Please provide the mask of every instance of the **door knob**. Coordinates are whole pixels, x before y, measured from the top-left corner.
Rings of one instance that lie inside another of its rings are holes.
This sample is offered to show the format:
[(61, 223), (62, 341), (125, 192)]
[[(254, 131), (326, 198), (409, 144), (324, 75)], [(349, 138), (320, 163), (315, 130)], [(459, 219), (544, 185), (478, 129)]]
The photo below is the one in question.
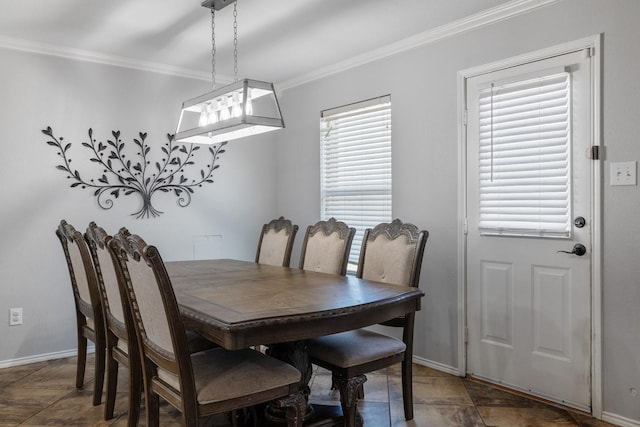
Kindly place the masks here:
[(580, 243), (576, 243), (578, 244), (575, 244), (572, 250), (573, 251), (556, 251), (558, 252), (572, 254), (579, 256), (583, 256), (587, 251), (586, 247)]
[(584, 217), (579, 216), (574, 219), (574, 223), (575, 227), (579, 228), (583, 228), (586, 224), (586, 221)]

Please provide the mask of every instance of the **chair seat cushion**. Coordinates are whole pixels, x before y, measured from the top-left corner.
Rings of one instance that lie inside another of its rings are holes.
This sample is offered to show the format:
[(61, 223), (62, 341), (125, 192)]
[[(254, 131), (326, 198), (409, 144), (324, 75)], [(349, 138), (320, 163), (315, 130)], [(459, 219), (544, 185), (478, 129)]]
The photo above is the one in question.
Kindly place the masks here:
[[(299, 382), (301, 378), (300, 371), (288, 364), (254, 350), (247, 349), (243, 350), (231, 351), (219, 348), (193, 354), (191, 358), (198, 402), (202, 405), (236, 398), (280, 387)], [(159, 374), (166, 381), (170, 383), (177, 379), (168, 377), (159, 370)], [(173, 384), (175, 388), (179, 384)]]
[(311, 358), (324, 361), (341, 368), (347, 368), (367, 363), (402, 353), (406, 350), (406, 345), (399, 339), (364, 329), (360, 329), (306, 340), (308, 352)]

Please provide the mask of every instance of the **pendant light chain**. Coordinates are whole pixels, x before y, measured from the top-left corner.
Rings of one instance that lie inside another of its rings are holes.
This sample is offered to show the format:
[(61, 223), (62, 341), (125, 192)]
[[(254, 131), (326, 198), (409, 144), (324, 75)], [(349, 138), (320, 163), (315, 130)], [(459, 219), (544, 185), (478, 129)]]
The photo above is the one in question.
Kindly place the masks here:
[(212, 70), (211, 74), (212, 78), (212, 90), (216, 89), (215, 88), (216, 74), (216, 66), (215, 55), (216, 51), (215, 36), (215, 11), (213, 7), (211, 9), (211, 23), (212, 43), (212, 47), (211, 51), (212, 57), (211, 64)]
[(234, 19), (234, 82), (238, 82), (238, 51), (237, 47), (238, 43), (238, 36), (237, 13), (237, 0), (234, 3), (234, 9), (233, 13)]

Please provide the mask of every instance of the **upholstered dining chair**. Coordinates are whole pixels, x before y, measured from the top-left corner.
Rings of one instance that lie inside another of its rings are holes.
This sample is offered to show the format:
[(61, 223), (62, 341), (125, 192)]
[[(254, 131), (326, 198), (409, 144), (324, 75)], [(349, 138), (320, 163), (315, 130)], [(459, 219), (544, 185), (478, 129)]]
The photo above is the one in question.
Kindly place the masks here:
[(339, 275), (345, 275), (352, 242), (356, 231), (355, 228), (350, 228), (345, 222), (337, 221), (334, 217), (326, 221), (319, 221), (315, 225), (307, 227), (302, 247), (299, 268), (304, 270), (320, 272)]
[(181, 412), (184, 426), (189, 427), (197, 426), (199, 418), (218, 413), (227, 412), (277, 399), (286, 409), (287, 424), (291, 427), (302, 426), (306, 404), (303, 396), (298, 390), (301, 373), (292, 366), (254, 350), (248, 349), (230, 351), (220, 347), (189, 355), (185, 330), (171, 282), (158, 250), (153, 246), (148, 246), (139, 236), (117, 233), (109, 243), (121, 271), (119, 284), (126, 294), (127, 303), (134, 317), (134, 324), (141, 355), (148, 427), (159, 427), (159, 401), (160, 397)]
[[(360, 422), (356, 420), (356, 407), (358, 397), (362, 391), (362, 386), (366, 380), (366, 373), (385, 368), (402, 362), (402, 383), (405, 420), (413, 420), (412, 383), (412, 355), (415, 312), (410, 314), (387, 321), (384, 325), (402, 328), (402, 340), (365, 329), (360, 329), (307, 340), (307, 347), (312, 363), (330, 370), (339, 389), (346, 426), (355, 426)], [(415, 225), (401, 222), (398, 218), (390, 223), (382, 223), (371, 229), (365, 230), (356, 277), (374, 281), (407, 286), (418, 287), (422, 261), (428, 232), (419, 230)]]
[(289, 267), (292, 250), (295, 237), (299, 227), (282, 216), (267, 223), (263, 225), (259, 239), (255, 262), (257, 263), (278, 266)]
[(138, 426), (142, 388), (142, 375), (134, 330), (126, 326), (131, 324), (130, 313), (127, 306), (122, 304), (116, 270), (108, 246), (111, 236), (106, 233), (104, 229), (91, 222), (86, 230), (85, 237), (96, 270), (98, 287), (105, 318), (107, 376), (106, 399), (104, 415), (105, 420), (111, 420), (114, 414), (118, 375), (118, 366), (121, 364), (128, 368), (129, 376), (129, 394), (128, 427)]
[(87, 355), (87, 340), (91, 340), (95, 346), (95, 375), (93, 401), (93, 405), (100, 405), (102, 398), (105, 370), (105, 349), (106, 343), (103, 312), (95, 271), (90, 254), (82, 234), (63, 219), (55, 232), (61, 243), (68, 269), (75, 302), (78, 354), (77, 358), (76, 381), (76, 388), (83, 389)]
[[(120, 271), (109, 247), (109, 243), (112, 238), (103, 228), (98, 226), (95, 222), (91, 222), (85, 233), (85, 237), (96, 270), (102, 305), (105, 317), (107, 379), (105, 412), (104, 416), (105, 420), (113, 419), (118, 378), (118, 366), (122, 365), (128, 368), (129, 378), (129, 397), (128, 426), (133, 427), (138, 425), (141, 397), (143, 389), (141, 367), (137, 341), (133, 324), (133, 317), (129, 307), (122, 298), (117, 275)], [(216, 347), (214, 343), (191, 331), (187, 331), (187, 337), (189, 352), (193, 353)], [(126, 228), (121, 228), (119, 232), (125, 235), (131, 235)]]

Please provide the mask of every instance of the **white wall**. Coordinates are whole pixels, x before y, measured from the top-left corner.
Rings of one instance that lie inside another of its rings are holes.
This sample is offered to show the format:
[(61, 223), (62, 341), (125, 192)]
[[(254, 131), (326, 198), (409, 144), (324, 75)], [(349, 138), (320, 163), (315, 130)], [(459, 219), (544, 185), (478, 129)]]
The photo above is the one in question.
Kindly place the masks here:
[[(55, 149), (45, 143), (47, 139), (40, 131), (49, 125), (72, 146), (69, 153), (75, 167), (89, 176), (95, 165), (88, 160), (90, 152), (80, 144), (88, 140), (87, 129), (92, 126), (96, 139), (106, 141), (112, 130), (121, 130), (124, 144), (130, 144), (140, 131), (148, 132), (147, 141), (153, 145), (151, 155), (160, 155), (160, 145), (166, 143), (165, 134), (174, 133), (181, 101), (209, 90), (208, 83), (145, 72), (54, 57), (0, 49), (0, 183), (0, 365), (20, 359), (76, 349), (74, 310), (68, 274), (60, 245), (53, 231), (63, 217), (83, 232), (92, 219), (113, 234), (123, 225), (159, 248), (165, 260), (189, 259), (194, 257), (194, 236), (222, 235), (222, 242), (214, 242), (212, 250), (221, 257), (253, 260), (262, 224), (276, 215), (275, 136), (268, 134), (228, 143), (213, 177), (215, 182), (196, 189), (191, 204), (185, 208), (178, 207), (174, 196), (159, 194), (153, 198), (155, 207), (164, 212), (159, 218), (137, 219), (129, 215), (141, 207), (141, 200), (133, 196), (119, 196), (111, 210), (103, 210), (98, 206), (91, 190), (69, 187), (70, 183), (63, 172), (54, 168), (60, 161)], [(24, 307), (24, 325), (8, 327), (8, 313), (10, 307)], [(207, 148), (200, 150), (196, 162), (207, 160)]]
[[(457, 155), (457, 89), (456, 75), (458, 71), (595, 35), (604, 32), (603, 139), (606, 147), (605, 174), (608, 178), (609, 161), (640, 160), (640, 86), (637, 82), (640, 68), (640, 51), (637, 45), (640, 40), (640, 2), (636, 0), (564, 0), (538, 10), (287, 90), (283, 93), (282, 102), (288, 128), (278, 136), (278, 209), (303, 228), (319, 219), (319, 115), (321, 110), (385, 94), (391, 94), (392, 105), (393, 165), (393, 215), (430, 231), (420, 285), (426, 293), (416, 324), (415, 355), (446, 366), (457, 367), (457, 281)], [(605, 415), (611, 420), (640, 422), (640, 398), (632, 394), (630, 388), (640, 389), (640, 309), (640, 262), (640, 224), (636, 221), (640, 208), (639, 187), (610, 187), (607, 178), (604, 188), (603, 361)], [(292, 259), (296, 260), (299, 253), (299, 240)]]

